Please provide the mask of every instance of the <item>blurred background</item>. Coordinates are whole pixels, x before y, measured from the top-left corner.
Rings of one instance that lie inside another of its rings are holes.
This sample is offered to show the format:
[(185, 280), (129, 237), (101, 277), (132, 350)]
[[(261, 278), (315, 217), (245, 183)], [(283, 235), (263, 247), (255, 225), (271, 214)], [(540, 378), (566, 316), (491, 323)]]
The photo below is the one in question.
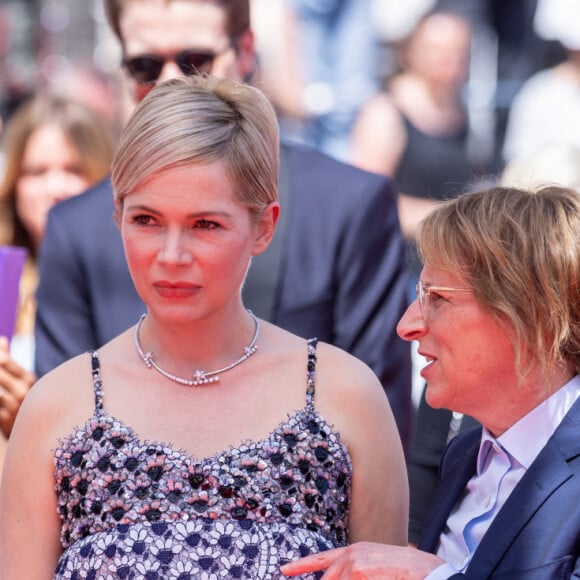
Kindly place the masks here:
[[(401, 70), (400, 50), (419, 19), (434, 8), (456, 11), (470, 23), (473, 33), (468, 77), (462, 91), (462, 98), (469, 116), (470, 145), (473, 155), (487, 167), (499, 172), (506, 160), (501, 153), (511, 106), (523, 83), (538, 71), (558, 64), (566, 58), (570, 36), (580, 36), (580, 20), (577, 0), (335, 0), (252, 0), (252, 20), (260, 55), (257, 68), (260, 81), (277, 105), (284, 133), (289, 138), (309, 143), (339, 158), (351, 161), (350, 134), (361, 108), (374, 93), (388, 88), (389, 80)], [(4, 123), (21, 102), (39, 90), (68, 93), (98, 109), (116, 123), (121, 122), (123, 107), (122, 79), (119, 70), (119, 49), (106, 24), (101, 0), (2, 0), (0, 7), (0, 118)]]
[(117, 75), (119, 59), (118, 49), (106, 25), (101, 0), (3, 0), (0, 6), (0, 115), (4, 123), (23, 100), (41, 90), (73, 94), (109, 115), (116, 115), (117, 101)]

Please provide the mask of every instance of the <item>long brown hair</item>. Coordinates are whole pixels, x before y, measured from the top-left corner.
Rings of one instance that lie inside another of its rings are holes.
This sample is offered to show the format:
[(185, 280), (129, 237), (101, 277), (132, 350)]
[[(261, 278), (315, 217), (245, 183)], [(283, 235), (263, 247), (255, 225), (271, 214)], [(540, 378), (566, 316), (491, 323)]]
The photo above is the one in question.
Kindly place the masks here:
[(91, 183), (95, 183), (105, 177), (109, 172), (115, 145), (113, 131), (105, 120), (97, 113), (83, 104), (65, 97), (46, 94), (41, 94), (32, 98), (21, 105), (9, 120), (2, 137), (4, 160), (4, 175), (0, 187), (0, 214), (5, 221), (0, 232), (0, 243), (26, 247), (32, 256), (36, 256), (36, 249), (30, 235), (20, 220), (16, 211), (16, 187), (22, 172), (22, 164), (28, 140), (35, 130), (46, 124), (55, 125), (61, 129), (79, 155), (82, 172)]

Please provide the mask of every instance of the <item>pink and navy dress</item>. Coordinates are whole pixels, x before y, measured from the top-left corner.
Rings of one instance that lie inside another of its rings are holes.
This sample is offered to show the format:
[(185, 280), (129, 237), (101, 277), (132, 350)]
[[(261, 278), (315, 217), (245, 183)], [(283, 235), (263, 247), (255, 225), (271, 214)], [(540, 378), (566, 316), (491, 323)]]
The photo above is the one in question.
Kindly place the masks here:
[[(141, 440), (132, 428), (107, 413), (104, 406), (98, 352), (91, 352), (96, 410), (86, 423), (61, 441), (55, 452), (55, 474), (63, 551), (55, 572), (54, 579), (214, 579), (231, 578), (266, 579), (281, 578), (280, 565), (306, 555), (346, 545), (352, 468), (349, 452), (338, 434), (314, 408), (316, 357), (316, 339), (308, 342), (306, 405), (290, 415), (264, 439), (245, 443), (202, 460), (167, 443)], [(316, 573), (301, 578), (318, 578)]]

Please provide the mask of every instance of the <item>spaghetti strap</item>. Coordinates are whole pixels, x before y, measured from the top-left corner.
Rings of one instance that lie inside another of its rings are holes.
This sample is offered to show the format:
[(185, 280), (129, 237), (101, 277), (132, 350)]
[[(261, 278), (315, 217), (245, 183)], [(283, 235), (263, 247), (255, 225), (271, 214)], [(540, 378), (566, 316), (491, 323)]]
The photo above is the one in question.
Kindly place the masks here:
[(94, 394), (95, 398), (95, 403), (96, 413), (100, 415), (103, 411), (103, 403), (102, 382), (100, 372), (100, 363), (98, 353), (99, 352), (95, 350), (91, 350), (90, 353), (91, 357), (92, 373)]
[(318, 340), (317, 338), (312, 338), (307, 341), (308, 352), (307, 369), (307, 382), (306, 399), (307, 405), (313, 404), (315, 392), (316, 374), (316, 366), (317, 358), (316, 351)]

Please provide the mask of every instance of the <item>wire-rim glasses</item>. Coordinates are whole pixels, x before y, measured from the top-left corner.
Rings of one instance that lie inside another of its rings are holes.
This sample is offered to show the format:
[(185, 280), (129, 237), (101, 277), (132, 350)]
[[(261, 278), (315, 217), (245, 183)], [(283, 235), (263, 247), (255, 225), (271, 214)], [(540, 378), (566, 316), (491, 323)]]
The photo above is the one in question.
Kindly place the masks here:
[(431, 292), (472, 292), (471, 289), (464, 287), (449, 287), (425, 284), (421, 281), (419, 281), (416, 286), (416, 293), (419, 303), (422, 316), (425, 322), (429, 321), (429, 317), (431, 298)]

